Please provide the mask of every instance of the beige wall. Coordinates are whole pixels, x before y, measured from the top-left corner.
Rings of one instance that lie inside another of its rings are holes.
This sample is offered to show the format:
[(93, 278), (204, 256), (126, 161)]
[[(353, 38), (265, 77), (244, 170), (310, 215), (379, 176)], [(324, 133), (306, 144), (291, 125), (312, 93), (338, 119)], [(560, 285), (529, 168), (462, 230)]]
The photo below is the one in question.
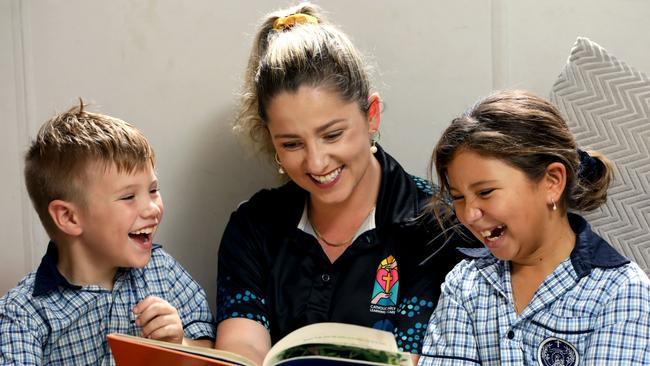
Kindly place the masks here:
[[(0, 104), (1, 110), (0, 167), (5, 177), (0, 183), (0, 294), (4, 293), (40, 261), (47, 240), (29, 204), (22, 182), (22, 154), (41, 123), (54, 113), (66, 109), (80, 96), (97, 103), (95, 109), (131, 121), (145, 132), (157, 150), (159, 176), (167, 212), (156, 240), (181, 261), (206, 289), (214, 306), (217, 247), (230, 212), (259, 188), (275, 185), (273, 169), (248, 156), (232, 136), (229, 125), (255, 25), (263, 14), (288, 2), (246, 1), (24, 0), (0, 0)], [(650, 2), (643, 0), (546, 0), (370, 1), (322, 0), (332, 20), (341, 25), (377, 67), (376, 86), (386, 103), (382, 121), (382, 144), (413, 173), (425, 176), (429, 153), (440, 131), (451, 119), (477, 98), (494, 88), (519, 87), (547, 95), (577, 35), (587, 36), (637, 68), (650, 73), (650, 31), (647, 20)]]

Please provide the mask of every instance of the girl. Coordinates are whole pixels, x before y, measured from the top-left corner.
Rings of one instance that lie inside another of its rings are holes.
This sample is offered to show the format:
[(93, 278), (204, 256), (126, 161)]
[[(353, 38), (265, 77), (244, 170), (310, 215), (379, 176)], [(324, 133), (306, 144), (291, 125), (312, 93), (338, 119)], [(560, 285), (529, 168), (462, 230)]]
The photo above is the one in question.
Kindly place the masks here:
[(594, 210), (605, 202), (607, 189), (612, 177), (612, 164), (601, 154), (578, 150), (574, 138), (556, 108), (546, 101), (523, 91), (508, 91), (494, 94), (480, 101), (462, 116), (452, 121), (435, 148), (432, 158), (441, 186), (437, 202), (447, 195), (453, 199), (453, 210), (462, 223), (486, 248), (464, 252), (472, 258), (458, 264), (446, 278), (438, 305), (429, 321), (420, 365), (517, 365), (650, 364), (650, 283), (645, 273), (592, 231), (588, 223), (580, 215), (570, 212)]

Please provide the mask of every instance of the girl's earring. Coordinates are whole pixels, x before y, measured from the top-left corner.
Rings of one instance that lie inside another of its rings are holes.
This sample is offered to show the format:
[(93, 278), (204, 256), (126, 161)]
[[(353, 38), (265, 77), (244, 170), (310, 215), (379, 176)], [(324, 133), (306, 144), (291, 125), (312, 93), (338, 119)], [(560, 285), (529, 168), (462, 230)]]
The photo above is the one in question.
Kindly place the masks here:
[(275, 159), (275, 161), (278, 166), (278, 173), (282, 175), (286, 173), (284, 169), (283, 168), (278, 156), (277, 152), (276, 152), (274, 157)]
[(553, 199), (552, 202), (552, 210), (555, 211), (557, 210), (557, 206), (555, 201)]

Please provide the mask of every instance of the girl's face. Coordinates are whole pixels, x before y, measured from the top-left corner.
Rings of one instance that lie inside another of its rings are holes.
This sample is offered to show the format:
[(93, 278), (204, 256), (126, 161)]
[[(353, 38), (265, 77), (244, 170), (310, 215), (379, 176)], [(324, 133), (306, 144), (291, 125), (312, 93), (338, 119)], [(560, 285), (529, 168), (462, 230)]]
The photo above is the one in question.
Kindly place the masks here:
[[(274, 97), (268, 104), (267, 110), (268, 126), (275, 149), (282, 166), (291, 179), (302, 188), (309, 192), (313, 201), (328, 204), (337, 204), (347, 200), (354, 195), (364, 191), (379, 175), (370, 173), (370, 169), (379, 169), (378, 164), (370, 152), (369, 134), (377, 129), (379, 121), (378, 116), (369, 117), (362, 113), (357, 103), (342, 100), (337, 93), (321, 88), (302, 86), (295, 92), (284, 92)], [(372, 98), (378, 98), (375, 94)]]
[(548, 192), (542, 183), (533, 182), (521, 171), (496, 158), (486, 157), (469, 150), (458, 150), (448, 167), (447, 177), (455, 211), (460, 221), (499, 259), (521, 263), (534, 256), (545, 246), (545, 235), (549, 226)]

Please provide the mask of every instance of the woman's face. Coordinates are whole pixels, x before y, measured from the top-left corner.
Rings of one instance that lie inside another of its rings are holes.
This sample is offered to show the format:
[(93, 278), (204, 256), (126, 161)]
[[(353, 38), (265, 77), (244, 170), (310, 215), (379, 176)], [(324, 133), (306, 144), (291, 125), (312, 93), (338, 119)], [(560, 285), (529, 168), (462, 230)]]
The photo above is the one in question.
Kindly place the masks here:
[(545, 245), (545, 234), (549, 228), (549, 213), (548, 200), (549, 194), (542, 183), (534, 183), (521, 171), (496, 158), (486, 157), (469, 150), (460, 150), (455, 155), (447, 169), (447, 176), (455, 212), (460, 221), (491, 251), (494, 256), (502, 260), (510, 260), (520, 263), (533, 256)]
[[(312, 201), (328, 204), (335, 204), (344, 202), (363, 189), (363, 185), (372, 184), (373, 175), (368, 173), (372, 164), (379, 166), (370, 152), (369, 134), (377, 130), (379, 122), (378, 114), (370, 118), (362, 113), (358, 104), (342, 100), (337, 93), (321, 88), (302, 86), (295, 92), (283, 92), (274, 97), (267, 105), (267, 122), (273, 144), (283, 168), (294, 182), (310, 193)], [(372, 95), (370, 101), (378, 103), (378, 96)]]

